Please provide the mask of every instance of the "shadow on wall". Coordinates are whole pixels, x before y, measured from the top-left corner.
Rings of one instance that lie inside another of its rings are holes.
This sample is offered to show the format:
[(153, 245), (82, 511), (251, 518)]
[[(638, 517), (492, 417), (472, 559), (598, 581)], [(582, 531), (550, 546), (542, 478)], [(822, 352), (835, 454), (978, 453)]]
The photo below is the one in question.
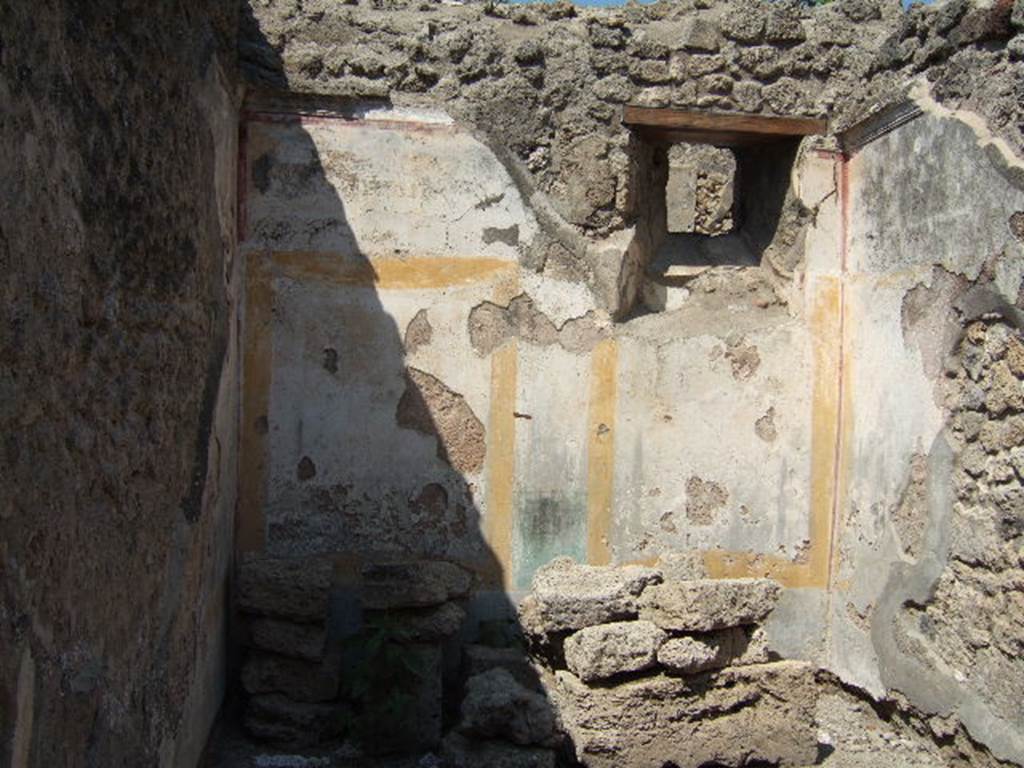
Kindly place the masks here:
[[(367, 754), (439, 752), (448, 765), (554, 765), (560, 746), (554, 714), (529, 659), (499, 561), (485, 539), (475, 495), (484, 477), (486, 429), (463, 396), (449, 388), (440, 377), (410, 364), (410, 355), (423, 345), (447, 343), (429, 321), (433, 310), (410, 308), (447, 291), (440, 277), (464, 260), (440, 238), (425, 256), (386, 242), (386, 230), (427, 232), (434, 225), (425, 206), (406, 221), (384, 221), (376, 203), (409, 194), (409, 187), (389, 188), (387, 179), (363, 177), (358, 140), (324, 154), (324, 122), (302, 118), (293, 108), (269, 108), (243, 116), (250, 131), (240, 162), (249, 179), (240, 192), (247, 210), (242, 240), (247, 275), (238, 602), (241, 613), (243, 722), (247, 733), (276, 748), (330, 750), (346, 742)], [(255, 33), (256, 22), (246, 8), (243, 23), (254, 26), (243, 38), (264, 40), (241, 51), (245, 64), (260, 73), (268, 104), (288, 101), (282, 63), (271, 44)], [(366, 105), (338, 103), (343, 131), (360, 124)], [(371, 145), (393, 163), (402, 160), (392, 133)], [(209, 765), (233, 765), (214, 743)], [(358, 188), (357, 216), (345, 196)], [(411, 315), (404, 333), (394, 317)], [(259, 501), (259, 515), (245, 505)]]

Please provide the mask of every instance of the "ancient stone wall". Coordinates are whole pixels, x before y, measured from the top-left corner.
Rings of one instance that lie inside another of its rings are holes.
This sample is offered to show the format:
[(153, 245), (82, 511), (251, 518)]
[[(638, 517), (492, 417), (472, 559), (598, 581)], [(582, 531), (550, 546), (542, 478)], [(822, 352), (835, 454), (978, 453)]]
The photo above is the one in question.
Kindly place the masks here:
[[(0, 4), (0, 168), (0, 263), (4, 268), (2, 355), (4, 478), (0, 496), (2, 753), (11, 764), (194, 764), (223, 691), (228, 578), (237, 506), (238, 550), (271, 587), (243, 607), (249, 719), (271, 737), (337, 726), (339, 647), (387, 618), (385, 650), (413, 643), (430, 670), (416, 703), (434, 745), (452, 692), (478, 704), (452, 743), (455, 763), (498, 762), (500, 749), (481, 758), (503, 706), (538, 714), (513, 735), (539, 765), (552, 759), (553, 701), (523, 669), (509, 596), (544, 581), (545, 563), (565, 554), (591, 566), (686, 563), (679, 580), (769, 577), (782, 588), (757, 637), (778, 670), (711, 673), (711, 701), (732, 683), (752, 699), (776, 690), (777, 675), (821, 666), (917, 725), (944, 760), (1024, 762), (1020, 733), (1019, 613), (1021, 314), (1024, 9), (1020, 0), (900, 8), (897, 2), (842, 0), (815, 9), (793, 4), (694, 0), (618, 9), (361, 0), (273, 0), (243, 6), (240, 21), (219, 6), (160, 4), (135, 14), (101, 3)], [(737, 151), (732, 232), (720, 232), (719, 183), (694, 184), (694, 231), (675, 231), (671, 149), (622, 123), (625, 104), (828, 118), (825, 134)], [(608, 619), (594, 619), (557, 666), (570, 699), (604, 707), (588, 681), (616, 656), (587, 649), (620, 631)], [(391, 576), (408, 572), (410, 584), (436, 573), (459, 573), (459, 588), (411, 598)], [(295, 568), (317, 597), (308, 614), (280, 613)], [(237, 26), (247, 95), (240, 113), (233, 74)], [(581, 754), (600, 754), (600, 734), (579, 732)], [(799, 755), (809, 755), (810, 722), (800, 718)], [(380, 581), (399, 599), (373, 604)]]
[(4, 2), (0, 4), (0, 283), (0, 432), (3, 436), (0, 506), (0, 764), (12, 766), (113, 765), (194, 766), (224, 693), (228, 571), (232, 555), (237, 395), (235, 317), (234, 198), (237, 116), (234, 46), (236, 15), (225, 3), (157, 3), (131, 7), (105, 2)]
[[(977, 740), (1003, 757), (1021, 759), (1008, 729), (1014, 685), (1005, 648), (966, 651), (924, 606), (933, 647), (908, 654), (906, 637), (891, 627), (914, 580), (902, 574), (907, 558), (942, 560), (948, 525), (919, 539), (917, 555), (886, 544), (890, 528), (911, 539), (926, 506), (931, 442), (956, 410), (930, 404), (944, 368), (915, 356), (918, 343), (952, 352), (953, 329), (939, 341), (912, 317), (950, 308), (951, 294), (913, 304), (939, 267), (966, 284), (995, 279), (999, 313), (1017, 301), (1019, 246), (1012, 224), (1020, 182), (1022, 83), (1020, 4), (947, 2), (931, 9), (849, 0), (814, 9), (779, 3), (710, 4), (698, 1), (609, 10), (492, 5), (267, 3), (244, 15), (240, 57), (251, 91), (245, 197), (252, 201), (247, 247), (267, 265), (274, 344), (256, 403), (257, 455), (279, 457), (262, 470), (270, 503), (245, 506), (259, 548), (280, 554), (333, 555), (358, 591), (358, 568), (372, 558), (435, 557), (457, 560), (478, 572), (482, 588), (526, 589), (536, 569), (558, 554), (595, 564), (660, 561), (683, 551), (710, 577), (772, 576), (785, 588), (763, 631), (773, 654), (816, 662), (879, 698), (898, 700), (933, 724), (938, 739)], [(672, 201), (687, 194), (671, 170), (679, 154), (622, 124), (624, 104), (828, 118), (826, 135), (736, 153), (733, 232), (723, 232), (719, 170), (705, 164), (693, 184), (695, 232), (680, 232)], [(958, 692), (951, 699), (911, 683), (917, 669), (946, 670), (954, 653), (983, 663), (1004, 694), (981, 704), (981, 679), (935, 685)], [(946, 576), (945, 600), (982, 577)], [(469, 606), (470, 628), (488, 608)], [(373, 392), (379, 402), (347, 410)], [(378, 352), (366, 368), (359, 349)], [(993, 606), (1011, 599), (1002, 585)]]

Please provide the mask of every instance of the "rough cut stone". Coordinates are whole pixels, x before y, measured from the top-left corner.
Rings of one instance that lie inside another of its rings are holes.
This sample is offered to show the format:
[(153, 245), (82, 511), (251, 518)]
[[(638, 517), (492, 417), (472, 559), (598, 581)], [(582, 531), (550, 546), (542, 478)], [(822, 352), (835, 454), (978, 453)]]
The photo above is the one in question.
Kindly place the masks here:
[(727, 666), (741, 666), (768, 662), (770, 658), (763, 629), (759, 627), (750, 631), (743, 626), (715, 632), (667, 639), (658, 650), (656, 661), (671, 672), (679, 674), (694, 674)]
[(657, 566), (662, 572), (666, 581), (701, 579), (708, 577), (702, 553), (696, 550), (687, 551), (665, 552), (660, 555)]
[(556, 763), (554, 750), (545, 748), (517, 746), (501, 741), (481, 741), (474, 739), (468, 739), (457, 732), (453, 731), (445, 737), (442, 750), (444, 764), (449, 768), (555, 768)]
[(296, 701), (303, 702), (321, 702), (335, 698), (338, 692), (340, 677), (340, 665), (336, 659), (316, 663), (253, 650), (243, 667), (241, 677), (244, 688), (248, 694), (281, 693)]
[(636, 618), (639, 607), (638, 598), (647, 585), (661, 582), (661, 574), (657, 570), (638, 566), (610, 567), (579, 565), (570, 558), (558, 558), (536, 572), (533, 582), (533, 592), (520, 606), (520, 615), (524, 630), (531, 634), (540, 635), (573, 630), (614, 621)]
[(702, 579), (702, 580), (670, 582), (650, 587), (643, 594), (640, 615), (664, 629), (672, 631), (703, 632), (757, 623), (766, 617), (774, 607), (780, 591), (779, 585), (770, 579)]
[(302, 622), (324, 622), (327, 616), (329, 595), (333, 572), (332, 566), (329, 561), (298, 558), (282, 558), (252, 557), (242, 561), (238, 571), (238, 605), (242, 611)]
[(706, 670), (723, 667), (728, 661), (731, 638), (716, 636), (701, 638), (686, 636), (667, 640), (658, 650), (657, 661), (671, 671), (683, 674), (695, 674)]
[(319, 624), (302, 624), (270, 618), (253, 618), (249, 624), (251, 645), (260, 649), (307, 660), (317, 661), (323, 658), (327, 633), (326, 626)]
[(722, 35), (717, 25), (707, 19), (697, 18), (689, 23), (682, 36), (683, 45), (686, 49), (714, 53), (720, 49), (723, 41)]
[(586, 682), (605, 679), (624, 673), (641, 671), (656, 665), (659, 649), (667, 634), (649, 621), (625, 621), (584, 628), (566, 639), (564, 649), (566, 663), (569, 669)]
[(457, 632), (465, 619), (466, 613), (459, 605), (449, 602), (439, 606), (422, 609), (407, 609), (385, 613), (367, 612), (365, 619), (367, 625), (384, 628), (392, 639), (402, 642), (432, 642), (439, 641), (451, 636)]
[(466, 686), (466, 694), (461, 707), (462, 718), (458, 728), (462, 733), (476, 737), (501, 739), (521, 745), (551, 745), (555, 736), (555, 716), (550, 703), (545, 696), (524, 687), (505, 669), (497, 668), (468, 679)]
[(722, 670), (697, 690), (684, 679), (662, 675), (641, 678), (615, 686), (588, 686), (568, 671), (558, 671), (554, 692), (562, 723), (571, 737), (580, 761), (590, 768), (658, 768), (669, 763), (680, 766), (718, 765), (737, 766), (762, 762), (782, 766), (804, 766), (814, 764), (817, 758), (817, 731), (815, 719), (816, 687), (811, 666), (801, 662), (781, 662)]
[(343, 709), (335, 704), (316, 704), (296, 702), (281, 694), (264, 694), (249, 697), (244, 720), (244, 724), (249, 733), (258, 739), (293, 748), (316, 746), (341, 737), (344, 723)]
[(500, 648), (483, 645), (469, 644), (464, 647), (464, 660), (463, 673), (467, 679), (491, 670), (500, 668), (509, 672), (519, 684), (530, 690), (537, 690), (539, 686), (539, 673), (533, 666), (526, 651), (514, 647)]
[(386, 610), (398, 608), (426, 607), (440, 605), (450, 599), (467, 595), (472, 583), (472, 578), (468, 571), (453, 563), (442, 561), (417, 561), (412, 562), (377, 564), (364, 567), (362, 600), (365, 608), (373, 610)]

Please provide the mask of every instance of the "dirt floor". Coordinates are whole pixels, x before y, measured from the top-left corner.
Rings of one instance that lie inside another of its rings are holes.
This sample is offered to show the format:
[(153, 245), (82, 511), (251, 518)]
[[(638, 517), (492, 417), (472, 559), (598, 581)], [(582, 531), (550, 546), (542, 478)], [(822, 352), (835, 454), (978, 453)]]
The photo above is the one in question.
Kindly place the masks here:
[[(819, 700), (817, 712), (821, 758), (815, 765), (830, 768), (931, 768), (948, 764), (934, 742), (915, 733), (900, 721), (883, 719), (869, 704), (846, 692), (836, 690), (823, 693)], [(291, 752), (275, 750), (249, 740), (239, 728), (222, 723), (215, 733), (201, 768), (443, 768), (444, 764), (438, 755), (430, 754), (399, 758), (366, 758), (350, 746), (324, 751)]]

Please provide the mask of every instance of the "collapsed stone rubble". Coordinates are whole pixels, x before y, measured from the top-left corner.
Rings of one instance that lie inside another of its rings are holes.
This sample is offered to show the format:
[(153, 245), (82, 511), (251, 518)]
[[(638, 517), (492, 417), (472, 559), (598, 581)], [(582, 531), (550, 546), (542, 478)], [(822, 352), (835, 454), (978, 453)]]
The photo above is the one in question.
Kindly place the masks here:
[(805, 662), (780, 660), (768, 650), (761, 624), (775, 606), (781, 588), (767, 579), (711, 579), (665, 580), (660, 570), (635, 566), (605, 567), (582, 565), (560, 557), (536, 573), (531, 594), (522, 602), (521, 621), (534, 649), (545, 660), (547, 689), (579, 760), (588, 767), (659, 768), (664, 765), (744, 765), (755, 759), (782, 765), (808, 765), (816, 760), (817, 746), (814, 711), (816, 695), (813, 667)]

